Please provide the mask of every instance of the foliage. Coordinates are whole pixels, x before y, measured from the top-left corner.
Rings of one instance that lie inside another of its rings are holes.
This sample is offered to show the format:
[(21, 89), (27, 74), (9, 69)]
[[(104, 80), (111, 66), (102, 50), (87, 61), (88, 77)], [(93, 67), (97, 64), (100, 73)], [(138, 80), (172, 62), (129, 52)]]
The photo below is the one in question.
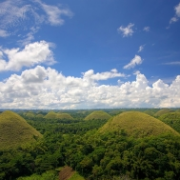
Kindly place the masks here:
[(161, 115), (159, 118), (161, 121), (167, 124), (180, 133), (180, 112), (176, 111), (178, 112), (171, 112)]
[[(163, 134), (151, 134), (151, 136), (131, 136), (127, 130), (128, 129), (123, 130), (117, 124), (113, 127), (112, 124), (107, 128), (105, 133), (99, 133), (98, 129), (102, 127), (108, 120), (95, 120), (83, 121), (80, 114), (79, 121), (76, 113), (76, 120), (49, 120), (39, 117), (40, 118), (35, 117), (27, 121), (33, 126), (43, 133), (43, 138), (38, 139), (37, 141), (29, 146), (24, 146), (14, 149), (0, 150), (0, 180), (10, 180), (14, 179), (21, 180), (30, 180), (34, 179), (41, 180), (47, 179), (56, 180), (59, 175), (59, 167), (69, 166), (75, 170), (75, 172), (68, 180), (79, 180), (83, 179), (92, 180), (120, 180), (130, 180), (134, 179), (145, 180), (180, 180), (180, 138), (177, 133)], [(117, 122), (125, 120), (126, 124), (133, 124), (128, 128), (134, 128), (134, 125), (139, 131), (138, 126), (143, 127), (148, 130), (148, 127), (143, 125), (144, 121), (152, 122), (153, 126), (159, 126), (163, 128), (168, 126), (164, 126), (163, 122), (156, 124), (158, 120), (146, 114), (139, 112), (129, 112), (127, 117), (124, 112), (116, 117)], [(131, 122), (137, 119), (138, 127)], [(110, 131), (108, 130), (117, 127), (116, 131)], [(112, 122), (114, 118), (113, 118), (107, 122)], [(150, 126), (151, 122), (147, 125)]]

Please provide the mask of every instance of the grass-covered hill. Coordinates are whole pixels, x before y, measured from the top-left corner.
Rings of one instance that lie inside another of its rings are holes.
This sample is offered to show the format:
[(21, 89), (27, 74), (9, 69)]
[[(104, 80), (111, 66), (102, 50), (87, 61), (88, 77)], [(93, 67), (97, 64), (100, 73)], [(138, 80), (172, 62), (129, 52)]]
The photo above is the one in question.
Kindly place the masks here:
[(44, 118), (49, 119), (56, 119), (57, 114), (53, 111), (49, 111), (44, 117)]
[(170, 109), (161, 109), (154, 114), (155, 117), (159, 117), (164, 114), (171, 112), (173, 111)]
[(11, 111), (4, 111), (4, 112), (0, 114), (0, 149), (3, 149), (14, 148), (21, 145), (35, 141), (37, 138), (42, 136), (38, 131), (31, 126), (19, 115)]
[(172, 112), (161, 115), (159, 118), (161, 121), (167, 124), (180, 133), (180, 112), (176, 111), (178, 112)]
[(143, 112), (152, 116), (156, 116), (154, 115), (160, 110), (158, 109), (147, 109), (144, 111)]
[(56, 118), (56, 119), (63, 120), (67, 119), (68, 120), (73, 120), (74, 119), (70, 114), (66, 113), (57, 113)]
[(116, 116), (111, 118), (104, 126), (100, 128), (98, 132), (103, 133), (115, 132), (115, 131), (119, 133), (121, 132), (125, 133), (130, 136), (141, 137), (149, 136), (154, 135), (159, 135), (165, 133), (170, 133), (175, 135), (179, 135), (179, 133), (177, 132), (169, 126), (157, 119), (147, 114), (140, 112), (134, 111), (130, 111), (128, 112), (124, 112)]
[(47, 113), (44, 117), (44, 118), (49, 119), (65, 120), (73, 120), (74, 119), (70, 114), (66, 113), (60, 113), (62, 112), (57, 113), (53, 111), (51, 111)]
[(45, 116), (43, 114), (39, 113), (35, 115), (37, 116), (35, 117), (39, 118), (43, 118)]
[(93, 111), (93, 112), (89, 114), (89, 115), (85, 117), (85, 120), (107, 120), (111, 118), (111, 116), (107, 113), (103, 111)]

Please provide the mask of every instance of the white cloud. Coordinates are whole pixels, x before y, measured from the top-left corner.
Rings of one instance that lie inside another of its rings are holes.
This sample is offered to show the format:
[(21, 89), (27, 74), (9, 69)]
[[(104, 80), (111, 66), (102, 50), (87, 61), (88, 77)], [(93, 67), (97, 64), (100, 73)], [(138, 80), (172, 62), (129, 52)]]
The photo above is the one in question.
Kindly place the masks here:
[(175, 12), (178, 17), (180, 17), (180, 2), (175, 8)]
[(133, 68), (137, 65), (141, 64), (143, 60), (142, 59), (140, 56), (136, 55), (135, 56), (131, 61), (131, 62), (124, 66), (123, 68), (125, 69), (129, 69)]
[(57, 6), (48, 5), (44, 3), (43, 3), (39, 0), (37, 0), (37, 1), (40, 5), (47, 15), (47, 19), (50, 24), (53, 25), (60, 25), (64, 24), (64, 21), (61, 16), (63, 15), (71, 17), (72, 16), (72, 12), (69, 9), (65, 8), (60, 8)]
[(0, 29), (0, 37), (5, 37), (9, 36), (9, 33), (7, 31)]
[(172, 62), (164, 63), (166, 65), (180, 65), (180, 61), (176, 61)]
[(134, 24), (130, 23), (129, 24), (129, 25), (125, 27), (121, 26), (118, 28), (118, 32), (120, 32), (124, 35), (122, 36), (125, 37), (132, 36), (134, 32), (132, 28), (133, 28)]
[(17, 26), (20, 22), (21, 24), (23, 20), (27, 18), (27, 11), (28, 13), (31, 9), (31, 6), (28, 4), (25, 5), (21, 2), (23, 1), (15, 0), (7, 0), (1, 3), (0, 4), (0, 14), (1, 26), (5, 27), (10, 26)]
[(139, 48), (138, 52), (140, 52), (144, 49), (144, 45), (141, 45)]
[[(50, 49), (50, 44), (44, 41), (39, 41), (41, 42), (36, 42), (26, 45), (21, 51), (19, 48), (9, 49), (0, 49), (1, 54), (2, 54), (0, 58), (0, 71), (7, 71), (9, 70), (14, 71), (18, 71), (23, 67), (30, 67), (38, 64), (45, 63), (51, 63), (51, 64), (55, 62), (53, 58), (53, 54), (51, 50)], [(6, 56), (7, 57), (7, 61), (2, 58)]]
[(122, 82), (115, 85), (98, 84), (96, 81), (101, 80), (106, 80), (115, 77), (121, 77), (122, 74), (114, 70), (107, 72), (96, 73), (92, 70), (83, 73), (82, 77), (65, 76), (53, 69), (49, 68), (46, 69), (40, 65), (32, 69), (23, 71), (21, 75), (14, 74), (5, 80), (0, 82), (0, 100), (1, 98), (0, 108), (62, 108), (70, 109), (73, 108), (102, 108), (133, 107), (180, 107), (180, 75), (168, 85), (159, 79), (151, 85), (149, 83), (145, 76), (139, 72), (136, 73), (136, 79), (133, 81)]
[(98, 73), (94, 74), (94, 72), (92, 69), (88, 71), (83, 74), (84, 79), (92, 80), (93, 81), (106, 80), (110, 78), (120, 77), (124, 77), (125, 75), (121, 73), (117, 73), (119, 72), (115, 69), (113, 69), (109, 72)]
[(174, 9), (175, 11), (175, 16), (170, 19), (169, 23), (171, 24), (175, 22), (177, 22), (180, 17), (180, 2), (177, 6), (176, 5)]
[(176, 17), (172, 17), (170, 20), (170, 24), (171, 24), (178, 21), (178, 18)]
[(143, 28), (144, 31), (149, 32), (150, 31), (150, 27), (147, 26)]
[[(63, 25), (65, 16), (70, 17), (72, 16), (72, 12), (67, 8), (65, 8), (60, 5), (50, 5), (43, 3), (39, 0), (30, 1), (12, 0), (7, 0), (5, 1), (0, 3), (0, 27), (2, 28), (0, 31), (0, 37), (6, 37), (10, 35), (18, 35), (22, 39), (17, 42), (22, 42), (23, 46), (33, 41), (34, 39), (34, 34), (37, 33), (40, 27), (43, 23), (47, 23), (51, 25)], [(10, 33), (7, 33), (7, 29), (8, 31)], [(23, 35), (26, 34), (25, 36)]]
[(34, 69), (26, 70), (22, 72), (21, 76), (23, 81), (26, 83), (38, 83), (43, 82), (43, 81), (46, 77), (46, 72), (45, 68), (41, 66), (38, 66)]
[(18, 43), (22, 46), (24, 46), (30, 44), (35, 38), (34, 39), (34, 34), (38, 32), (39, 28), (40, 27), (31, 27), (30, 30), (31, 31), (27, 33), (23, 38), (24, 39), (19, 40)]

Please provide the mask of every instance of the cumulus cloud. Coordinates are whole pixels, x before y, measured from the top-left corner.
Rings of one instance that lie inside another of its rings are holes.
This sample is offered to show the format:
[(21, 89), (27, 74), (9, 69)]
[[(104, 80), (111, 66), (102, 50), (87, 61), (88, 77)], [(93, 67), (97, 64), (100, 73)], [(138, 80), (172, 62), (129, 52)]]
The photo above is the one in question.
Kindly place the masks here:
[(132, 36), (134, 32), (132, 28), (133, 28), (134, 24), (130, 23), (129, 22), (128, 26), (124, 27), (125, 26), (121, 26), (118, 28), (118, 32), (122, 33), (123, 34), (123, 38), (124, 37)]
[(41, 66), (34, 67), (36, 68), (23, 71), (21, 75), (14, 74), (0, 83), (0, 100), (1, 98), (0, 108), (59, 108), (63, 109), (88, 108), (106, 108), (129, 107), (176, 107), (180, 106), (180, 74), (169, 85), (165, 83), (160, 79), (150, 85), (145, 75), (139, 72), (135, 73), (136, 79), (132, 81), (122, 82), (115, 85), (99, 84), (95, 81), (110, 79), (108, 78), (119, 77), (123, 75), (115, 70), (107, 72), (96, 73), (92, 70), (83, 73), (81, 77), (65, 76), (54, 69), (50, 68), (45, 68)]
[(140, 52), (144, 49), (144, 45), (141, 45), (139, 48), (138, 52)]
[(84, 79), (93, 80), (93, 81), (106, 80), (110, 78), (121, 77), (125, 77), (125, 75), (121, 73), (117, 73), (119, 72), (115, 69), (113, 69), (109, 72), (98, 73), (94, 74), (94, 69), (93, 71), (92, 69), (84, 73), (83, 74)]
[(150, 27), (147, 26), (143, 28), (144, 31), (149, 32), (150, 31)]
[(131, 63), (129, 63), (122, 68), (126, 69), (130, 69), (133, 68), (137, 65), (141, 64), (142, 62), (143, 61), (141, 57), (137, 55), (135, 55), (135, 57), (129, 62)]
[[(41, 42), (36, 42), (26, 45), (21, 51), (19, 48), (9, 49), (2, 49), (1, 47), (0, 52), (1, 56), (0, 57), (0, 71), (7, 71), (9, 70), (14, 71), (18, 71), (23, 67), (30, 67), (38, 64), (45, 63), (51, 63), (51, 64), (55, 62), (54, 60), (52, 51), (50, 49), (50, 44), (45, 41), (39, 41)], [(7, 57), (7, 60), (4, 60), (4, 57)]]
[(175, 16), (170, 19), (169, 23), (171, 24), (175, 22), (177, 22), (180, 17), (180, 2), (179, 4), (175, 6), (174, 11), (175, 9)]

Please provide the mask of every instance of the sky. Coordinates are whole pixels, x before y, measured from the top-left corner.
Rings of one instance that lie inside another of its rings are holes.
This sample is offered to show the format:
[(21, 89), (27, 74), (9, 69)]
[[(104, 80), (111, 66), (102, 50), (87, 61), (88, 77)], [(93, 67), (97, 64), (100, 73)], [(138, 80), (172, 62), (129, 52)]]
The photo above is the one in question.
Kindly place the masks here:
[(180, 0), (174, 0), (172, 1), (156, 0), (56, 0), (0, 0), (0, 109), (92, 109), (115, 108), (176, 108), (180, 107)]

